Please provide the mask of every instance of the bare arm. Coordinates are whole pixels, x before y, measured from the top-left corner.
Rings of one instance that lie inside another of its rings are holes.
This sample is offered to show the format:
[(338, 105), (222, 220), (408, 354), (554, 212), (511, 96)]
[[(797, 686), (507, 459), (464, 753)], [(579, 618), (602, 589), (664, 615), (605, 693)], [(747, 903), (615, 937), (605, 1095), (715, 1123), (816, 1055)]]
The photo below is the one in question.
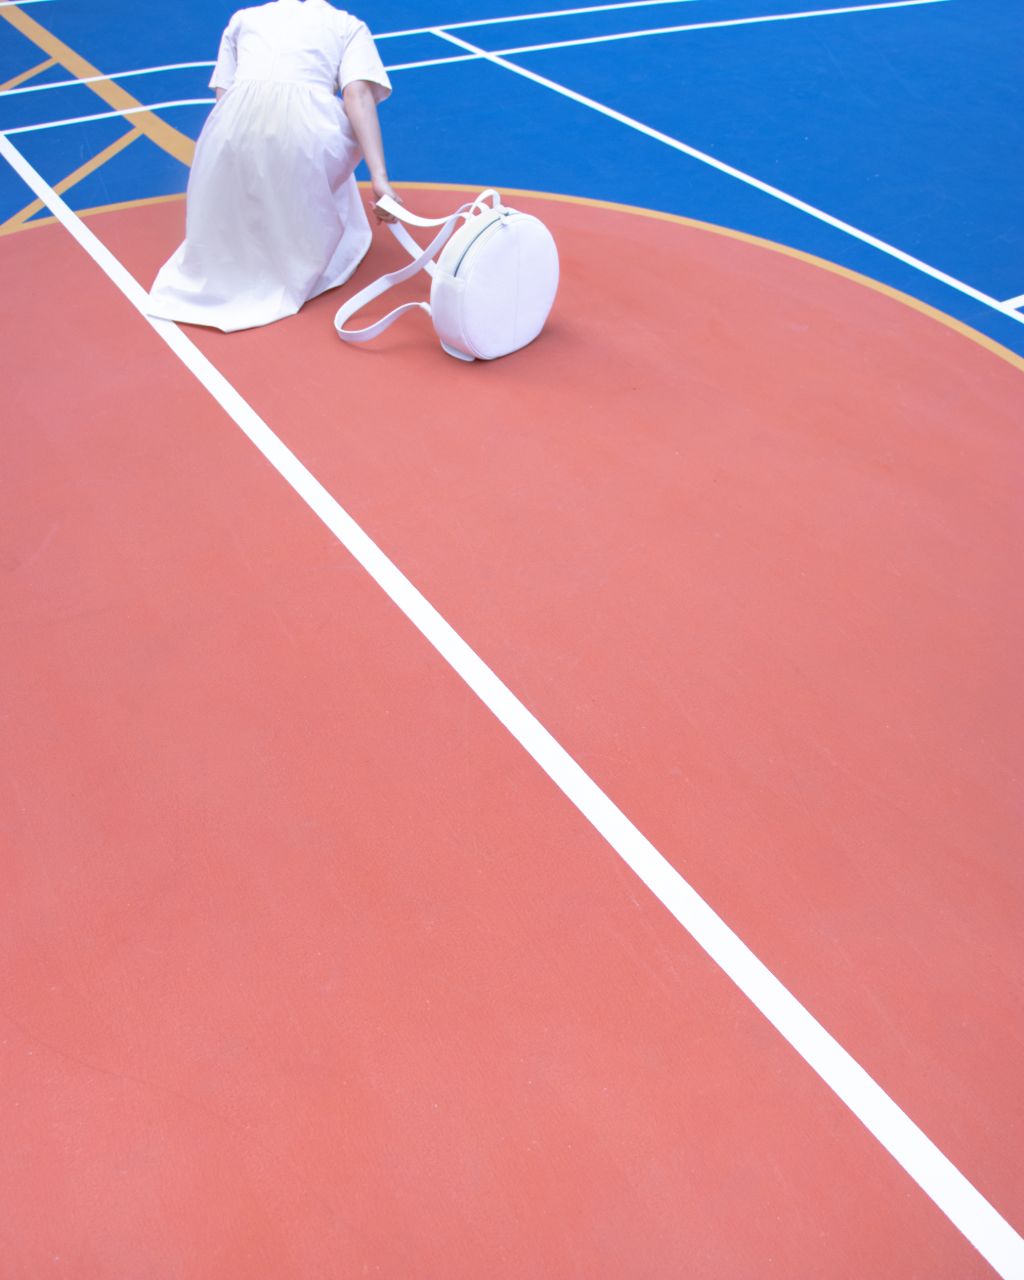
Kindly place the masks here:
[[(342, 93), (345, 110), (359, 143), (369, 170), (372, 188), (377, 200), (386, 195), (398, 199), (389, 182), (384, 155), (384, 149), (375, 99), (369, 82), (360, 80), (348, 84)], [(377, 213), (380, 220), (393, 221), (392, 217)]]

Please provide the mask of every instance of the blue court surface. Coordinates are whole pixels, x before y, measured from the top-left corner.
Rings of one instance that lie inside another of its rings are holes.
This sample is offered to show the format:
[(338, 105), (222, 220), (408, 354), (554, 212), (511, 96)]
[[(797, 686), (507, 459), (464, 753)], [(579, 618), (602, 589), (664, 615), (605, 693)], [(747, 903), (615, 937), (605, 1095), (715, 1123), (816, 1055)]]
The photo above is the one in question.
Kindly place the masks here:
[[(384, 1), (360, 12), (376, 34), (396, 89), (382, 116), (392, 180), (486, 185), (584, 196), (666, 211), (773, 240), (839, 264), (922, 300), (1018, 353), (1024, 352), (1024, 195), (1024, 86), (1020, 72), (1024, 9), (1012, 0), (920, 0), (810, 8), (792, 0), (658, 0), (522, 13), (514, 6), (442, 0), (419, 4)], [(79, 6), (67, 0), (29, 0), (0, 10), (0, 128), (47, 180), (77, 209), (181, 193), (187, 166), (147, 133), (122, 146), (127, 124), (94, 85), (68, 84), (67, 58), (37, 70), (48, 48), (37, 27), (182, 134), (196, 138), (213, 97), (206, 86), (220, 33), (234, 6), (229, 2), (133, 5), (114, 0)], [(0, 167), (0, 223), (24, 210), (31, 195), (6, 165)], [(34, 20), (31, 32), (11, 20), (16, 11)]]

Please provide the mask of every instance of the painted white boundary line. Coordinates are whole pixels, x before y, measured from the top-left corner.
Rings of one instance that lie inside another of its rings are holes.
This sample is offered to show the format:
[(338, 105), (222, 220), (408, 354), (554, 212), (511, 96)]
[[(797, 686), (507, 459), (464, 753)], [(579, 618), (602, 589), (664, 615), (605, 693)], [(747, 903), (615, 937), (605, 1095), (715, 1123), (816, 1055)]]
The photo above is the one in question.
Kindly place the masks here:
[[(945, 0), (883, 0), (872, 4), (684, 24), (505, 48), (492, 51), (499, 56), (536, 52), (731, 26), (838, 15), (938, 3)], [(0, 92), (0, 98), (148, 75), (188, 69), (213, 68), (214, 61), (195, 61), (142, 68), (106, 74), (18, 87)], [(477, 23), (454, 24), (455, 28), (520, 21), (526, 17), (547, 18), (579, 13), (630, 8), (629, 4), (621, 4), (481, 21)], [(443, 58), (423, 60), (387, 66), (386, 71), (400, 71), (477, 60), (480, 54), (465, 54)], [(651, 3), (691, 3), (695, 0), (642, 0), (645, 7)], [(451, 27), (424, 28), (415, 34), (433, 34)], [(374, 38), (378, 40), (405, 33), (388, 33)]]
[(281, 441), (236, 390), (174, 323), (145, 316), (147, 293), (2, 134), (0, 153), (119, 289), (278, 472), (582, 814), (686, 930), (900, 1164), (1004, 1280), (1024, 1280), (1024, 1240), (864, 1070), (778, 980), (615, 805)]
[(55, 81), (31, 85), (0, 91), (0, 98), (22, 94), (43, 92), (49, 90), (86, 85), (103, 81), (116, 81), (121, 79), (180, 70), (207, 67), (211, 68), (216, 64), (212, 61), (202, 61), (157, 66), (114, 73)]
[(213, 106), (215, 98), (170, 101), (123, 109), (11, 128), (0, 132), (0, 136), (10, 136), (117, 117), (126, 117), (136, 114), (186, 106)]
[(1016, 309), (1024, 307), (1024, 293), (1015, 297), (1004, 301), (1002, 305), (1007, 308)]
[(485, 51), (438, 27), (433, 34), (466, 52), (475, 53), (490, 62), (639, 132), (787, 204), (918, 270), (934, 279), (1023, 324), (1024, 316), (988, 295), (882, 240), (738, 169), (643, 123), (545, 77), (507, 60), (499, 54)]
[[(805, 19), (940, 3), (945, 0), (885, 0), (885, 2), (831, 9), (826, 9), (701, 22), (576, 38), (552, 42), (502, 48), (483, 54), (468, 54), (389, 65), (386, 69), (392, 72), (455, 64), (489, 56), (501, 57), (593, 45), (632, 39), (654, 37), (693, 31), (798, 19)], [(437, 35), (450, 29), (438, 27), (432, 34)]]
[(480, 60), (477, 55), (466, 54), (448, 56), (443, 58), (429, 59), (397, 64), (389, 64), (384, 67), (389, 73), (440, 66), (444, 66)]
[[(425, 28), (388, 35), (430, 34), (465, 50), (460, 55), (387, 66), (388, 72), (395, 72), (480, 60), (494, 63), (669, 146), (779, 200), (917, 270), (1023, 325), (1022, 297), (1003, 302), (824, 211), (703, 152), (551, 80), (504, 59), (514, 55), (711, 28), (838, 15), (940, 3), (946, 0), (888, 0), (882, 3), (690, 24), (486, 51), (450, 34), (451, 28)], [(104, 112), (10, 128), (3, 133), (16, 135), (139, 113), (189, 106), (213, 106), (214, 98), (169, 101), (117, 111)], [(0, 95), (30, 92), (174, 70), (213, 66), (213, 62), (192, 62), (149, 68), (10, 90)], [(469, 27), (578, 13), (641, 7), (636, 4), (615, 4), (455, 24), (451, 27)], [(641, 5), (690, 3), (694, 0), (640, 0)]]
[(499, 50), (499, 55), (508, 55), (529, 52), (537, 52), (631, 39), (701, 30), (801, 19), (806, 19), (892, 9), (945, 2), (945, 0), (886, 0), (884, 2), (837, 8), (754, 16), (722, 20), (708, 21), (552, 42)]
[(427, 34), (432, 34), (436, 27), (448, 30), (462, 29), (536, 20), (541, 20), (592, 13), (655, 7), (672, 4), (691, 3), (695, 0), (625, 0), (620, 3), (611, 3), (477, 20), (459, 22), (374, 34), (374, 40), (380, 40)]
[[(445, 29), (458, 29), (611, 11), (691, 3), (696, 0), (626, 0), (621, 3), (613, 3), (449, 24), (445, 24)], [(0, 92), (0, 97), (74, 86), (91, 83), (193, 68), (212, 67), (216, 64), (209, 60), (163, 65), (108, 74), (100, 76), (49, 82)], [(432, 34), (434, 28), (423, 28), (374, 34), (375, 41), (415, 35)], [(0, 0), (0, 7), (10, 7), (16, 4), (49, 2), (53, 0)], [(391, 69), (407, 69), (414, 66), (437, 64), (431, 61), (425, 64), (415, 63)], [(446, 62), (472, 60), (468, 57), (442, 60)]]

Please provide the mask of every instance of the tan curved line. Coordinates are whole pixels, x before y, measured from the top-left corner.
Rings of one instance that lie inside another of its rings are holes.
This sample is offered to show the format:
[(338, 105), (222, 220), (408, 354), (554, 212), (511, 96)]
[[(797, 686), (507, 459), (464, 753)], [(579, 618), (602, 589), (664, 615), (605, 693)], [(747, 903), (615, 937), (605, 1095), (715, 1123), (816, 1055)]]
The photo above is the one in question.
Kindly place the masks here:
[[(751, 244), (795, 259), (872, 289), (923, 314), (953, 330), (1024, 372), (1024, 359), (995, 340), (925, 302), (863, 274), (803, 251), (748, 233), (682, 216), (625, 204), (584, 197), (512, 188), (502, 188), (503, 193), (518, 197), (596, 207), (678, 224)], [(83, 217), (152, 204), (185, 199), (184, 194), (153, 197), (79, 210), (78, 214)], [(399, 182), (403, 190), (464, 192), (470, 189), (464, 184), (425, 182)], [(56, 220), (42, 217), (19, 229), (27, 230)], [(365, 189), (369, 184), (359, 183)]]
[[(863, 274), (808, 253), (751, 234), (677, 215), (609, 201), (521, 189), (505, 188), (512, 195), (603, 208), (676, 223), (753, 244), (823, 269), (875, 290), (938, 321), (1024, 371), (1024, 359), (1001, 344), (951, 316), (914, 297)], [(17, 7), (0, 8), (0, 15), (36, 45), (78, 77), (103, 76), (100, 71)], [(138, 130), (187, 166), (191, 166), (195, 147), (194, 141), (150, 112), (142, 112), (132, 122)], [(109, 79), (101, 79), (88, 85), (99, 97), (117, 110), (142, 106), (139, 102)], [(467, 190), (462, 184), (407, 182), (400, 185), (415, 190)], [(82, 217), (116, 208), (123, 209), (153, 201), (139, 200), (80, 211)], [(40, 219), (23, 225), (22, 230), (44, 224), (51, 219)]]
[[(176, 193), (169, 195), (139, 198), (80, 209), (75, 211), (77, 217), (90, 217), (95, 215), (158, 204), (184, 201), (185, 193)], [(5, 229), (0, 226), (0, 237), (16, 234), (60, 222), (53, 214), (40, 217), (34, 217), (28, 222)]]
[[(138, 128), (130, 127), (128, 131), (59, 181), (53, 184), (52, 190), (58, 194), (62, 194), (100, 168), (143, 134)], [(21, 228), (38, 212), (46, 207), (42, 199), (35, 199), (0, 225), (0, 236), (8, 235)]]
[[(742, 241), (798, 260), (873, 289), (938, 321), (1008, 362), (1020, 371), (1024, 371), (1024, 358), (1003, 345), (944, 312), (904, 292), (861, 273), (798, 249), (745, 232), (678, 215), (631, 205), (578, 196), (556, 194), (523, 189), (502, 188), (503, 194), (596, 207), (679, 224), (717, 235)], [(424, 182), (400, 182), (402, 189), (466, 191), (466, 184), (448, 184)]]

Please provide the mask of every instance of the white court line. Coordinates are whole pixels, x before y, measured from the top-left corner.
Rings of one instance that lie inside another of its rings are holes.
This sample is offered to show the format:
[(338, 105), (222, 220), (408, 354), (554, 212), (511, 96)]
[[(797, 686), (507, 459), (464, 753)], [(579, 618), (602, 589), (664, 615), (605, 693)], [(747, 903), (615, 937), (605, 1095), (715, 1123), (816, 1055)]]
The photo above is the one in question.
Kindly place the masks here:
[[(444, 29), (473, 27), (619, 10), (691, 3), (696, 0), (626, 0), (626, 2), (589, 6), (444, 25)], [(95, 76), (51, 82), (8, 90), (0, 92), (0, 97), (47, 90), (171, 71), (214, 66), (215, 62), (207, 60), (162, 65)], [(434, 27), (422, 28), (376, 34), (373, 39), (380, 40), (412, 35), (432, 34)], [(471, 56), (418, 63), (411, 63), (385, 69), (400, 70), (448, 62), (473, 60)], [(0, 8), (19, 3), (39, 3), (45, 0), (0, 0)]]
[(424, 60), (398, 64), (385, 64), (385, 70), (390, 73), (416, 69), (444, 66), (480, 60), (478, 55), (455, 55), (442, 58)]
[[(692, 23), (570, 39), (561, 41), (504, 48), (492, 51), (499, 56), (506, 56), (723, 27), (855, 13), (939, 3), (945, 0), (881, 0), (881, 2), (855, 6)], [(215, 62), (207, 60), (163, 65), (80, 78), (55, 81), (0, 91), (0, 98), (88, 84), (186, 69), (213, 67)], [(388, 65), (384, 68), (390, 72), (445, 65), (481, 59), (480, 53), (454, 56)], [(628, 4), (618, 4), (524, 16), (541, 18), (634, 7)], [(517, 17), (453, 25), (464, 27), (518, 21), (523, 18)], [(640, 0), (644, 8), (653, 3), (691, 3), (695, 0)], [(414, 34), (433, 34), (451, 27), (423, 28)], [(374, 38), (384, 39), (400, 33), (388, 33)]]
[(147, 293), (2, 134), (0, 153), (80, 244), (278, 472), (582, 814), (686, 930), (920, 1186), (1004, 1280), (1024, 1280), (1024, 1240), (866, 1072), (777, 979), (644, 836), (390, 560), (175, 324), (146, 316)]
[(523, 67), (504, 59), (501, 55), (483, 50), (438, 27), (433, 34), (467, 52), (475, 53), (492, 63), (637, 131), (787, 204), (918, 270), (936, 280), (1023, 324), (1024, 316), (990, 296), (882, 240), (738, 169), (622, 113)]
[[(696, 0), (629, 0), (623, 3), (607, 4), (451, 24), (447, 24), (441, 29), (454, 29), (546, 19), (590, 13), (692, 3)], [(215, 66), (213, 60), (162, 65), (83, 78), (57, 81), (17, 88), (0, 92), (0, 97), (67, 87), (178, 70)], [(477, 55), (462, 56), (396, 65), (385, 70), (402, 70), (475, 59)], [(412, 35), (433, 34), (433, 26), (416, 29), (376, 34), (373, 39), (380, 40)], [(17, 3), (19, 0), (0, 0), (0, 6)], [(23, 0), (23, 2), (42, 2), (42, 0)]]
[(49, 82), (0, 91), (0, 97), (14, 96), (20, 94), (41, 92), (49, 90), (90, 84), (102, 81), (114, 81), (133, 77), (184, 69), (207, 67), (211, 68), (216, 64), (212, 61), (202, 61), (157, 66), (114, 73)]
[[(448, 34), (449, 28), (422, 28), (412, 34), (431, 34), (469, 51), (459, 55), (387, 66), (386, 71), (396, 72), (478, 60), (491, 61), (670, 146), (793, 207), (853, 237), (1022, 324), (1024, 317), (1020, 310), (1023, 297), (1002, 302), (874, 236), (713, 157), (580, 94), (503, 59), (513, 55), (728, 26), (864, 12), (939, 3), (945, 0), (889, 0), (883, 3), (697, 23), (487, 51)], [(14, 135), (79, 124), (124, 115), (189, 106), (212, 106), (213, 98), (168, 101), (146, 106), (61, 119), (7, 129), (4, 133)], [(9, 90), (0, 96), (105, 81), (165, 71), (213, 66), (212, 61), (175, 64)], [(521, 16), (528, 18), (636, 7), (628, 3)], [(464, 27), (522, 20), (518, 17), (452, 25)], [(643, 6), (653, 3), (689, 3), (693, 0), (640, 0)]]
[[(621, 33), (611, 33), (590, 37), (582, 37), (553, 42), (503, 48), (487, 52), (494, 56), (505, 57), (527, 53), (539, 52), (694, 31), (770, 22), (840, 15), (940, 3), (946, 0), (884, 0), (879, 3), (845, 7), (683, 24)], [(389, 72), (448, 65), (477, 59), (488, 54), (466, 54), (454, 56), (390, 65), (386, 68)], [(438, 27), (433, 34), (440, 34), (450, 29)]]
[(1007, 300), (1003, 302), (1002, 306), (1012, 309), (1018, 309), (1024, 307), (1024, 293), (1015, 297)]
[[(85, 86), (99, 82), (114, 82), (129, 78), (193, 68), (214, 68), (215, 62), (208, 60), (164, 65), (109, 73), (102, 75), (68, 79), (18, 87), (0, 92), (0, 98), (72, 87)], [(402, 64), (384, 66), (386, 71), (398, 71), (416, 68), (479, 60), (479, 56), (467, 54)], [(76, 117), (74, 122), (78, 122), (95, 117)], [(501, 50), (504, 53), (519, 51)]]
[(111, 118), (186, 106), (213, 106), (215, 98), (170, 101), (111, 111), (16, 127), (0, 131), (0, 136), (16, 135)]
[(686, 24), (614, 34), (610, 34), (497, 50), (498, 56), (552, 50), (629, 39), (727, 27), (858, 13), (946, 2), (944, 0), (884, 0), (884, 2), (838, 8), (746, 17)]
[(452, 30), (562, 17), (601, 12), (651, 7), (673, 4), (691, 3), (695, 0), (625, 0), (621, 3), (612, 3), (503, 17), (460, 22), (375, 34), (374, 40), (388, 39), (433, 33), (437, 29)]
[[(802, 13), (763, 14), (753, 18), (726, 18), (712, 22), (688, 22), (675, 27), (650, 27), (640, 31), (613, 32), (603, 36), (582, 36), (573, 40), (557, 40), (544, 45), (520, 45), (492, 51), (500, 58), (508, 58), (514, 54), (534, 54), (552, 49), (573, 49), (580, 45), (602, 45), (619, 40), (633, 40), (648, 36), (671, 36), (683, 31), (706, 31), (713, 27), (739, 27), (758, 22), (784, 22), (797, 18), (826, 18), (849, 13), (868, 13), (878, 9), (904, 9), (914, 5), (945, 3), (945, 0), (883, 0), (884, 3), (847, 6), (843, 9), (809, 9)], [(16, 93), (40, 93), (51, 88), (64, 88), (101, 81), (110, 81), (198, 67), (212, 67), (211, 60), (203, 63), (170, 63), (164, 67), (145, 67), (127, 72), (112, 72), (107, 76), (93, 76), (14, 88), (0, 92), (0, 97), (7, 97)], [(485, 54), (459, 54), (446, 58), (430, 58), (410, 63), (395, 63), (383, 68), (389, 72), (408, 72), (426, 67), (450, 67), (454, 63), (470, 63), (484, 58)], [(643, 4), (690, 4), (693, 0), (643, 0)], [(434, 35), (441, 31), (449, 31), (449, 27), (425, 27), (416, 35)], [(592, 13), (592, 9), (562, 9), (558, 13)], [(627, 9), (631, 5), (598, 5), (599, 9)], [(519, 18), (495, 18), (493, 22), (518, 22)], [(485, 25), (481, 23), (456, 23), (464, 27)], [(88, 116), (78, 116), (74, 122), (53, 123), (81, 123)], [(537, 14), (530, 17), (553, 17), (554, 14)], [(32, 128), (49, 128), (51, 125), (32, 125)], [(386, 36), (376, 36), (374, 40), (385, 40)]]

